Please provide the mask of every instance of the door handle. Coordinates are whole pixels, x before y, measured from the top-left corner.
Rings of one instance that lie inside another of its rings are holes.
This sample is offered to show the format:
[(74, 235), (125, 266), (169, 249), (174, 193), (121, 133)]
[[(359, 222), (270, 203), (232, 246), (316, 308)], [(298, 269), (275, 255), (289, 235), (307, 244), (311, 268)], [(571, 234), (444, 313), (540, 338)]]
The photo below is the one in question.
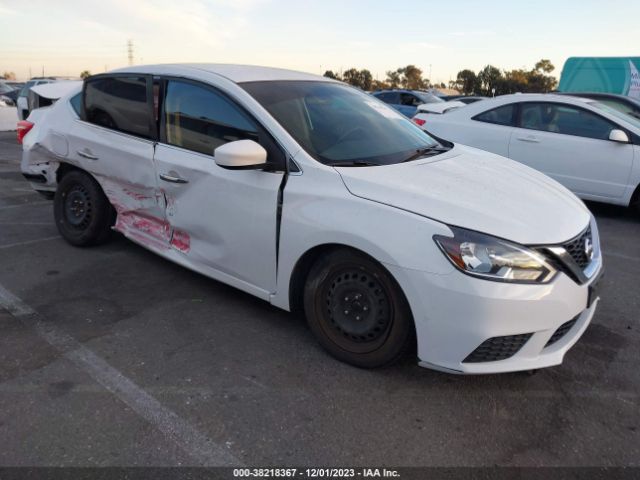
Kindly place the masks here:
[(85, 150), (78, 150), (77, 153), (78, 155), (87, 159), (93, 160), (97, 160), (100, 158), (92, 154)]
[(168, 182), (180, 184), (185, 184), (189, 181), (185, 179), (180, 177), (161, 173), (162, 174), (159, 174), (160, 179), (161, 179)]
[(529, 136), (525, 137), (517, 137), (516, 136), (517, 140), (522, 141), (533, 143), (540, 143), (540, 139), (536, 137), (532, 136)]

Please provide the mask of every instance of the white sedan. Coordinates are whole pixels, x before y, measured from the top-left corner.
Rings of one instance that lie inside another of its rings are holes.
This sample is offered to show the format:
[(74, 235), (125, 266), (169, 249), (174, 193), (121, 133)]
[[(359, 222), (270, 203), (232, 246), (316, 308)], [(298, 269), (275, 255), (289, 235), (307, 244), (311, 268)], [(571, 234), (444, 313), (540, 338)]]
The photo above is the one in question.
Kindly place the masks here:
[(583, 199), (640, 208), (640, 120), (594, 100), (550, 94), (516, 94), (497, 97), (446, 112), (442, 115), (418, 114), (412, 120), (426, 131), (440, 138), (475, 147), (510, 158), (540, 171), (555, 179)]
[(112, 229), (169, 260), (240, 289), (284, 309), (303, 311), (320, 344), (335, 357), (363, 368), (389, 364), (416, 344), (420, 365), (457, 373), (488, 373), (535, 369), (559, 364), (590, 323), (599, 300), (595, 286), (603, 265), (596, 222), (580, 200), (550, 178), (502, 157), (463, 146), (447, 147), (432, 138), (388, 105), (338, 81), (303, 73), (262, 67), (199, 65), (137, 66), (91, 77), (74, 91), (24, 124), (22, 172), (36, 190), (53, 196), (54, 217), (60, 234), (72, 245), (86, 247), (108, 241)]

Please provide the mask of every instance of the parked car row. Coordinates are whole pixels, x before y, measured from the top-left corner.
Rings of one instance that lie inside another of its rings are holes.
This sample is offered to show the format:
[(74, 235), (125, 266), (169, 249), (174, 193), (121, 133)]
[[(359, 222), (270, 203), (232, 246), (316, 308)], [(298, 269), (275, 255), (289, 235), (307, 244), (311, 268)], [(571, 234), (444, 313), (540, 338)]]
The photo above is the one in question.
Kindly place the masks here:
[(42, 97), (32, 90), (32, 88), (39, 85), (74, 80), (70, 77), (35, 77), (26, 82), (17, 82), (4, 80), (0, 80), (0, 105), (13, 107), (17, 107), (17, 115), (19, 120), (25, 120), (31, 111), (38, 108), (51, 104), (46, 97)]
[[(304, 73), (261, 67), (198, 64), (131, 67), (92, 77), (74, 87), (55, 104), (34, 111), (19, 133), (23, 140), (22, 172), (36, 190), (53, 197), (55, 222), (61, 235), (71, 244), (82, 247), (107, 242), (112, 229), (169, 260), (250, 293), (284, 309), (302, 311), (320, 344), (336, 358), (360, 367), (385, 366), (416, 346), (419, 365), (455, 373), (491, 373), (535, 369), (559, 364), (590, 323), (598, 303), (597, 282), (603, 267), (596, 221), (582, 202), (556, 181), (535, 170), (492, 153), (447, 141), (455, 129), (431, 136), (393, 108), (370, 95), (333, 80)], [(492, 118), (487, 127), (520, 128), (521, 108), (482, 101), (429, 116), (424, 127), (431, 128), (432, 119), (462, 118), (461, 113), (474, 111)], [(550, 113), (544, 107), (526, 116), (527, 125), (541, 125)], [(488, 143), (508, 156), (509, 134)], [(631, 127), (618, 131), (614, 145), (624, 148), (621, 134), (632, 135)], [(564, 112), (553, 124), (564, 129)], [(593, 132), (600, 127), (589, 124), (579, 127)], [(527, 134), (544, 135), (544, 130), (527, 130)], [(415, 103), (426, 98), (413, 92)], [(602, 110), (612, 123), (616, 116)]]
[(4, 81), (0, 81), (0, 101), (6, 106), (15, 106), (19, 91), (12, 85), (8, 82)]
[(407, 117), (412, 118), (416, 113), (420, 107), (429, 106), (429, 110), (440, 113), (449, 107), (441, 104), (447, 102), (454, 102), (458, 105), (474, 103), (487, 97), (476, 96), (454, 95), (437, 95), (428, 91), (399, 89), (392, 89), (390, 90), (380, 90), (372, 93), (373, 96), (393, 107)]

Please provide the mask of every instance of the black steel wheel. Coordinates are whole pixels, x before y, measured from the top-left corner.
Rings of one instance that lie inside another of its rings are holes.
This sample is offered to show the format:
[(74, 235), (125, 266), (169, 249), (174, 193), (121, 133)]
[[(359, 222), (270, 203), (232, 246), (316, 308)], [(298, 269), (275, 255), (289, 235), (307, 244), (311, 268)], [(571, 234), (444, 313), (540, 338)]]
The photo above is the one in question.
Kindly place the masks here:
[(355, 251), (346, 249), (334, 251), (320, 259), (311, 269), (305, 288), (304, 297), (305, 311), (309, 325), (323, 347), (340, 360), (361, 367), (371, 368), (389, 364), (401, 356), (413, 341), (413, 322), (408, 304), (397, 283), (382, 266), (367, 256)]
[(54, 199), (54, 216), (58, 230), (65, 240), (76, 246), (86, 246), (99, 244), (104, 242), (109, 238), (115, 219), (115, 211), (104, 194), (98, 183), (88, 174), (78, 169), (65, 174), (58, 186)]
[(93, 213), (92, 208), (92, 199), (86, 187), (79, 183), (72, 186), (70, 190), (64, 195), (64, 213), (65, 221), (73, 228), (80, 230), (85, 230), (91, 222), (91, 218)]

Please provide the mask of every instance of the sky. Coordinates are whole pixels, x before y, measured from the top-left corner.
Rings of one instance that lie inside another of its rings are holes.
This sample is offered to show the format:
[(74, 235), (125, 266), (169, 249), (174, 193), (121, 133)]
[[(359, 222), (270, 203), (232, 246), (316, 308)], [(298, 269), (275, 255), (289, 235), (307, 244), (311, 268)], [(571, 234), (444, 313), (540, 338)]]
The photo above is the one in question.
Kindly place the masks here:
[(637, 20), (640, 16), (640, 2), (633, 0), (486, 0), (480, 1), (384, 0), (0, 0), (0, 74), (11, 70), (21, 79), (43, 74), (77, 76), (84, 70), (96, 73), (128, 65), (127, 40), (133, 41), (134, 64), (189, 62), (235, 63), (275, 66), (321, 74), (326, 70), (342, 71), (352, 67), (369, 69), (375, 78), (384, 80), (386, 71), (411, 64), (418, 66), (434, 82), (447, 82), (465, 67), (477, 71), (489, 63), (502, 69), (531, 68), (540, 58), (549, 58), (556, 67), (554, 74), (559, 77), (563, 63), (569, 56), (640, 56)]

